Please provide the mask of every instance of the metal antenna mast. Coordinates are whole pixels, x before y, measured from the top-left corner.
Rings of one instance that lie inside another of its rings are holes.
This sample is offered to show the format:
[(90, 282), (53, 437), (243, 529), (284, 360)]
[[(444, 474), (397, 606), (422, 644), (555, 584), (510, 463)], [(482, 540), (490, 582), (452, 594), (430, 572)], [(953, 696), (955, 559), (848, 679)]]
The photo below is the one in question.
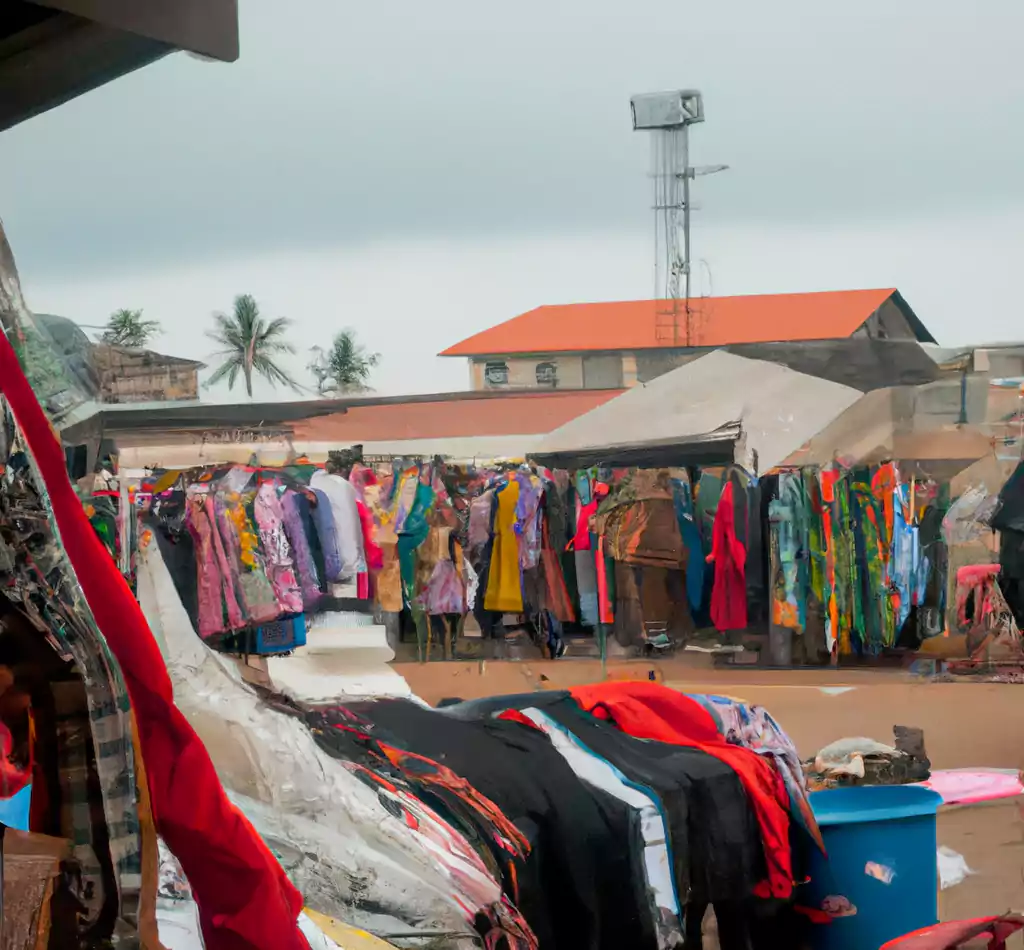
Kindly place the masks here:
[(632, 97), (631, 107), (634, 130), (652, 132), (652, 177), (654, 184), (655, 238), (655, 297), (658, 302), (655, 335), (657, 343), (689, 347), (699, 345), (699, 328), (694, 326), (694, 314), (691, 305), (691, 241), (690, 237), (691, 183), (696, 177), (726, 170), (726, 165), (692, 167), (689, 160), (689, 127), (704, 120), (702, 93), (695, 90), (680, 90), (671, 92), (645, 94)]

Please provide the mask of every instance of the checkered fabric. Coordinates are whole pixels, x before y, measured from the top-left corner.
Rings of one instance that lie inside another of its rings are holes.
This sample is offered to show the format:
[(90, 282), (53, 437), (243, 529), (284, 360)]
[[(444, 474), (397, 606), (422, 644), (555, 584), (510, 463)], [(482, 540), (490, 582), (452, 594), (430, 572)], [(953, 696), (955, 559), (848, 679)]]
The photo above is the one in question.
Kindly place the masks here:
[(92, 921), (104, 904), (102, 866), (105, 857), (96, 853), (101, 842), (109, 855), (118, 892), (120, 914), (115, 933), (119, 949), (137, 945), (138, 906), (142, 882), (141, 843), (130, 703), (120, 671), (93, 619), (60, 543), (46, 494), (37, 487), (42, 483), (24, 455), (12, 452), (0, 490), (0, 532), (7, 549), (16, 553), (14, 563), (0, 557), (0, 584), (5, 594), (23, 610), (62, 657), (72, 659), (81, 676), (81, 682), (52, 684), (57, 716), (58, 752), (62, 805), (61, 832), (72, 841), (83, 872), (83, 898)]

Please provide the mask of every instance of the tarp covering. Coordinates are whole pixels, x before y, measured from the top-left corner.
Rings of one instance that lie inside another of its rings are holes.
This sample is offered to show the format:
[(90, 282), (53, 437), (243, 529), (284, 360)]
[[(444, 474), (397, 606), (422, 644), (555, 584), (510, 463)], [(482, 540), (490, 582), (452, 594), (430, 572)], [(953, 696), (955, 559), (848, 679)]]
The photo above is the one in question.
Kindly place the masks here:
[(1003, 427), (990, 421), (988, 408), (989, 382), (982, 376), (962, 377), (956, 374), (926, 385), (891, 387), (870, 392), (818, 432), (786, 460), (790, 465), (826, 464), (838, 458), (848, 463), (878, 462), (891, 458), (928, 461), (959, 460), (957, 471), (993, 452), (993, 435), (1001, 433)]
[(718, 464), (736, 462), (751, 471), (762, 472), (772, 468), (862, 397), (857, 389), (812, 377), (775, 363), (744, 358), (718, 350), (634, 389), (551, 432), (531, 455), (539, 462), (563, 468), (592, 464)]

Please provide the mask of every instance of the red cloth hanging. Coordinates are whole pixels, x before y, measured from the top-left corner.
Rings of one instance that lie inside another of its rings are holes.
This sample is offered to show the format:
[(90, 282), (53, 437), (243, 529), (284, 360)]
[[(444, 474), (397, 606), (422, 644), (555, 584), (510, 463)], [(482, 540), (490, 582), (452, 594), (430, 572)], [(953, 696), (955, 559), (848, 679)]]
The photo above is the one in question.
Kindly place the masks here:
[(789, 837), (790, 823), (788, 794), (781, 776), (769, 761), (752, 750), (728, 743), (719, 733), (714, 719), (706, 709), (694, 700), (665, 686), (645, 681), (609, 681), (570, 689), (574, 700), (587, 712), (615, 723), (622, 731), (634, 737), (701, 749), (733, 769), (743, 786), (760, 827), (768, 871), (767, 886), (758, 889), (758, 894), (788, 899), (793, 890), (792, 858)]
[(364, 546), (364, 554), (368, 570), (372, 572), (383, 570), (383, 552), (380, 546), (375, 542), (376, 528), (372, 512), (362, 501), (357, 500), (357, 510), (359, 515)]
[(576, 534), (567, 546), (566, 550), (584, 551), (591, 550), (590, 521), (596, 515), (599, 504), (611, 492), (609, 487), (606, 483), (595, 482), (593, 488), (593, 496), (590, 502), (581, 506), (577, 521)]
[(596, 562), (596, 571), (598, 595), (599, 617), (599, 622), (606, 625), (614, 624), (614, 612), (609, 593), (609, 588), (605, 555), (605, 535), (600, 535), (598, 539)]
[(296, 923), (303, 899), (245, 817), (227, 799), (204, 745), (174, 703), (171, 683), (162, 657), (138, 603), (93, 530), (70, 483), (60, 442), (29, 384), (7, 337), (0, 333), (0, 390), (7, 400), (41, 474), (52, 508), (62, 543), (99, 628), (121, 668), (138, 725), (139, 739), (149, 781), (152, 809), (157, 830), (181, 865), (196, 897), (205, 944), (209, 950), (310, 950)]
[(714, 562), (714, 582), (711, 599), (711, 618), (717, 631), (745, 629), (747, 625), (746, 581), (745, 577), (746, 549), (736, 536), (732, 481), (726, 481), (718, 504), (713, 527), (711, 554), (707, 558), (707, 562)]

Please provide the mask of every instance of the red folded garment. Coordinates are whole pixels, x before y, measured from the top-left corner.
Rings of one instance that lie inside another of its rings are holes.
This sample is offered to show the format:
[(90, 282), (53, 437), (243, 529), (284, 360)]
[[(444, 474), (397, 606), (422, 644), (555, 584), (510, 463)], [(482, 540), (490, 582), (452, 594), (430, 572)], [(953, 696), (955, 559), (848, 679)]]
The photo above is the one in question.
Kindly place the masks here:
[(790, 824), (788, 794), (781, 776), (767, 759), (748, 749), (728, 743), (719, 733), (713, 717), (699, 703), (667, 687), (645, 681), (609, 681), (591, 685), (572, 688), (571, 695), (584, 710), (614, 723), (623, 731), (634, 737), (701, 749), (731, 767), (742, 783), (760, 827), (768, 871), (767, 895), (787, 899), (794, 889), (789, 834)]

